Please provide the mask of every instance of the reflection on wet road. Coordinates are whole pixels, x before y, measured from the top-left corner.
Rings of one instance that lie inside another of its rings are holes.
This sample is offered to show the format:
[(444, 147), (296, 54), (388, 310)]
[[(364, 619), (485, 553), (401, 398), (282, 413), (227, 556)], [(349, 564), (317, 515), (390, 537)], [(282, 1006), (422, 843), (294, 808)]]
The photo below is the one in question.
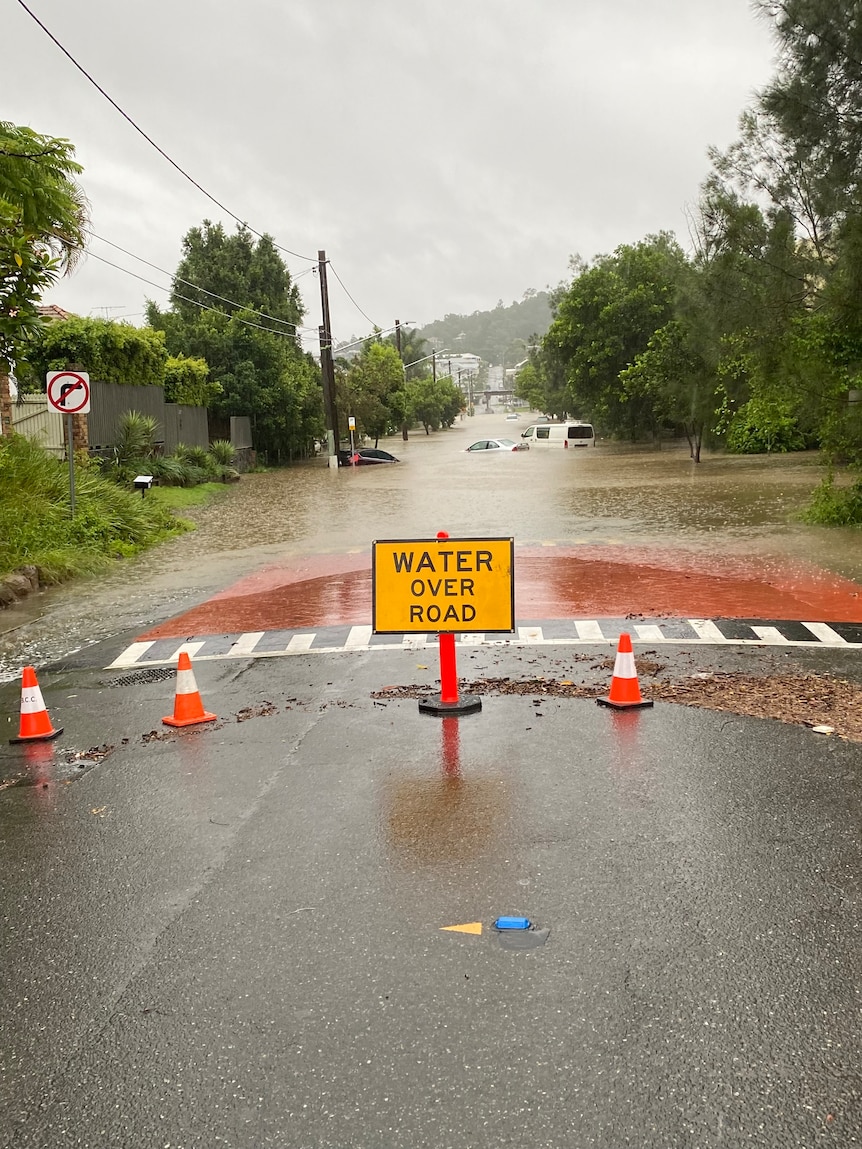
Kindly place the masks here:
[(481, 414), (439, 434), (381, 442), (403, 460), (397, 465), (331, 471), (319, 461), (284, 470), (247, 476), (220, 501), (193, 513), (199, 529), (125, 564), (104, 578), (54, 589), (0, 617), (0, 678), (17, 674), (22, 661), (45, 662), (100, 639), (126, 631), (159, 633), (166, 618), (183, 615), (182, 633), (220, 632), (369, 621), (369, 548), (375, 538), (429, 538), (442, 528), (454, 535), (513, 536), (516, 542), (516, 611), (520, 617), (660, 615), (794, 618), (853, 621), (861, 618), (862, 551), (857, 530), (810, 527), (793, 519), (822, 475), (815, 456), (715, 457), (693, 465), (684, 448), (656, 450), (605, 444), (586, 450), (539, 449), (484, 458), (463, 451), (479, 434), (514, 433), (502, 416)]

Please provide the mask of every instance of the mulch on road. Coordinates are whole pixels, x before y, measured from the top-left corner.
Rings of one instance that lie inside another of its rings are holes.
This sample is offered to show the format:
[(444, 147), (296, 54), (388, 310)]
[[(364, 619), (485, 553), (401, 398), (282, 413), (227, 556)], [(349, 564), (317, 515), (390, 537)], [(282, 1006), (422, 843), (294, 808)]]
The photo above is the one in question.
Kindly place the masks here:
[[(862, 686), (825, 675), (779, 675), (761, 676), (718, 672), (698, 674), (678, 681), (650, 679), (647, 687), (640, 684), (644, 698), (806, 726), (831, 728), (834, 735), (848, 741), (862, 742)], [(470, 690), (477, 693), (589, 699), (605, 694), (606, 690), (561, 679), (535, 677), (530, 679), (482, 678), (469, 682)], [(433, 692), (427, 686), (391, 687), (374, 693), (373, 698), (419, 698)], [(649, 674), (652, 669), (649, 664), (639, 663), (641, 673)]]

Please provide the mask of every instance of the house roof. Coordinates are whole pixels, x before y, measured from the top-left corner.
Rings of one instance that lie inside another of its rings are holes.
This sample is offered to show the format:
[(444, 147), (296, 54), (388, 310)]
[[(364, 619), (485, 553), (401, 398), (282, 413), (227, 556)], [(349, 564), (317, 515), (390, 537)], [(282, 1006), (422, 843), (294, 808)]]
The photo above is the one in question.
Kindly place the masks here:
[(65, 320), (71, 317), (71, 314), (60, 307), (56, 305), (39, 305), (39, 314), (45, 320)]

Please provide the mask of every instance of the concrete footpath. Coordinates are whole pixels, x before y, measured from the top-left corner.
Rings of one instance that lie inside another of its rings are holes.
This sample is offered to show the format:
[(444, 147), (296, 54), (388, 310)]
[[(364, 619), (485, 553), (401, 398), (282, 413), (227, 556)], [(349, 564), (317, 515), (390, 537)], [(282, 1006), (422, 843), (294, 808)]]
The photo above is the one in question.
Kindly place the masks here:
[[(172, 673), (105, 671), (113, 651), (96, 648), (39, 676), (60, 739), (37, 747), (0, 746), (0, 767), (27, 761), (25, 778), (0, 794), (3, 1007), (0, 1016), (0, 1144), (18, 1149), (161, 1147), (168, 1149), (516, 1149), (726, 1149), (862, 1145), (859, 906), (862, 881), (862, 753), (860, 747), (798, 727), (657, 703), (654, 709), (617, 715), (587, 700), (495, 695), (453, 727), (419, 712), (416, 701), (373, 697), (382, 688), (436, 678), (433, 652), (386, 651), (203, 663), (194, 669), (205, 705), (219, 721), (176, 733), (160, 723), (173, 707)], [(458, 663), (462, 676), (561, 674), (564, 650), (484, 651)], [(492, 928), (499, 915), (523, 915), (550, 934), (525, 949)], [(17, 722), (17, 683), (0, 688), (0, 714)], [(825, 669), (838, 651), (797, 656)], [(755, 657), (712, 650), (698, 659)]]

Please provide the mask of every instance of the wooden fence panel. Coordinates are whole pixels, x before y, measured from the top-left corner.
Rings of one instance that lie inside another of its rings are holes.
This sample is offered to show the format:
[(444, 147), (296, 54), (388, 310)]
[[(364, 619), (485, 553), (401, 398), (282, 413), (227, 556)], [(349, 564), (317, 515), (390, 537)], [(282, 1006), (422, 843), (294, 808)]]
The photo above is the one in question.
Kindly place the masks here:
[(164, 404), (165, 430), (164, 451), (166, 455), (173, 453), (179, 443), (189, 446), (208, 448), (210, 444), (207, 408), (176, 404)]
[(157, 422), (156, 442), (161, 443), (165, 442), (165, 405), (163, 388), (159, 386), (142, 386), (107, 383), (91, 380), (91, 409), (88, 415), (88, 436), (91, 450), (115, 446), (118, 438), (118, 423), (121, 416), (131, 410), (154, 417)]
[(12, 404), (12, 425), (14, 431), (40, 444), (50, 453), (61, 458), (65, 458), (65, 439), (64, 416), (48, 407), (47, 394), (28, 394), (19, 396)]

